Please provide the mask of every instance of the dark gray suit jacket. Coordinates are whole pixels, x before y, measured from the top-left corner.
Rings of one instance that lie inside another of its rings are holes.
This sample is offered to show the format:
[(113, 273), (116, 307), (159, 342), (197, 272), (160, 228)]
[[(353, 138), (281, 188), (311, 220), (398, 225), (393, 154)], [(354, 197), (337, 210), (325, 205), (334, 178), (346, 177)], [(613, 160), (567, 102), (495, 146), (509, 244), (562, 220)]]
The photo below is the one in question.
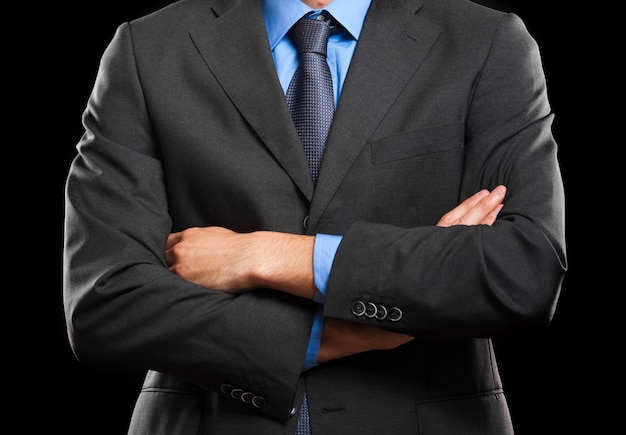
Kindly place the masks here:
[[(132, 434), (292, 434), (303, 393), (308, 392), (313, 434), (510, 434), (513, 429), (491, 341), (496, 336), (545, 328), (552, 317), (566, 267), (564, 232), (564, 194), (551, 125), (553, 120), (537, 45), (517, 16), (493, 11), (464, 0), (373, 0), (345, 82), (315, 191), (273, 64), (259, 0), (183, 0), (151, 15), (120, 26), (105, 54), (84, 117), (85, 131), (66, 184), (65, 299), (69, 336), (77, 357), (83, 361), (149, 370), (129, 427)], [(344, 235), (329, 280), (324, 315), (407, 332), (418, 339), (395, 350), (366, 353), (319, 366), (300, 374), (316, 305), (266, 288), (235, 296), (198, 287), (168, 272), (163, 246), (170, 231), (213, 224), (239, 231), (268, 230), (296, 233)], [(472, 193), (502, 183), (509, 187), (505, 206), (494, 226), (435, 227), (439, 218)]]

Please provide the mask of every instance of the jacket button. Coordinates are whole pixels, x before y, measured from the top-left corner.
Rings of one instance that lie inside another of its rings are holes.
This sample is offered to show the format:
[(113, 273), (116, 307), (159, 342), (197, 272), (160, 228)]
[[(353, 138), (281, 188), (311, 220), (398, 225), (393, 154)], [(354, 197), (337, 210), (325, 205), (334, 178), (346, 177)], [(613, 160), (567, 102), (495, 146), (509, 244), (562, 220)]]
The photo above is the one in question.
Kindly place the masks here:
[(377, 312), (376, 310), (375, 318), (378, 320), (383, 320), (387, 317), (388, 313), (388, 311), (386, 307), (382, 305), (378, 304), (380, 305), (377, 305)]
[(366, 311), (366, 306), (364, 302), (362, 301), (354, 301), (351, 306), (351, 310), (352, 314), (358, 317), (360, 317), (364, 315)]
[(372, 318), (377, 314), (377, 305), (371, 302), (367, 302), (366, 305), (365, 317)]
[(263, 408), (265, 407), (267, 403), (265, 398), (261, 396), (254, 396), (252, 399), (252, 405), (257, 408)]
[(222, 384), (220, 387), (221, 392), (226, 395), (230, 395), (232, 390), (233, 390), (233, 386), (229, 384)]
[(388, 316), (387, 316), (389, 320), (394, 322), (398, 321), (402, 318), (403, 314), (401, 309), (397, 307), (393, 307), (388, 310)]
[(308, 223), (309, 216), (308, 214), (303, 220), (303, 226), (306, 231)]
[(254, 396), (251, 392), (244, 392), (241, 396), (241, 401), (246, 404), (248, 404), (252, 403), (252, 400)]

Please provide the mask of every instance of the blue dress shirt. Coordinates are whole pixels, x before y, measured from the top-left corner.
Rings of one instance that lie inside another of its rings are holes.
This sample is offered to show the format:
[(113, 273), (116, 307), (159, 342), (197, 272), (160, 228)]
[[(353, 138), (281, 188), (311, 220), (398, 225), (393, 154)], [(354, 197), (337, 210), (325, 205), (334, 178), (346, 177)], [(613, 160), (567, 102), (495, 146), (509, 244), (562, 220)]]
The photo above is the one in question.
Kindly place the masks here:
[[(313, 12), (312, 18), (319, 14), (322, 10), (314, 10), (299, 0), (263, 0), (263, 11), (269, 42), (278, 76), (285, 93), (299, 63), (297, 50), (287, 34), (291, 27), (305, 14)], [(327, 59), (331, 73), (335, 97), (335, 107), (337, 106), (343, 83), (367, 13), (371, 0), (333, 0), (324, 10), (331, 14), (343, 27), (346, 31), (331, 35), (328, 42)], [(326, 287), (335, 253), (341, 240), (341, 236), (318, 234), (315, 239), (314, 258), (314, 279), (318, 292), (314, 300), (319, 303), (311, 334), (303, 369), (307, 370), (316, 365), (323, 325), (322, 311)]]

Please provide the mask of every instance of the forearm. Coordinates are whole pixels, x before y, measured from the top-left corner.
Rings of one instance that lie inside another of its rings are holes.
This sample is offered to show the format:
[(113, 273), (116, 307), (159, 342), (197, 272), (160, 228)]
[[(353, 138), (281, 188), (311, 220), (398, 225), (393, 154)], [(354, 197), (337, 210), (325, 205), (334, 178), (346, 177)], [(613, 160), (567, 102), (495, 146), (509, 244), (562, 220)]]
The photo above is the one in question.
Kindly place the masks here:
[[(265, 231), (239, 234), (223, 228), (210, 227), (206, 228), (193, 228), (171, 235), (168, 241), (167, 255), (171, 270), (180, 276), (210, 289), (233, 293), (240, 293), (262, 287), (269, 288), (311, 300), (318, 292), (314, 284), (313, 263), (314, 237)], [(366, 351), (393, 348), (410, 340), (410, 336), (392, 333), (372, 326), (325, 318), (317, 361), (320, 363)]]
[(269, 288), (312, 300), (317, 291), (314, 285), (313, 270), (313, 257), (314, 237), (286, 233), (263, 231), (247, 233), (237, 233), (222, 227), (188, 228), (187, 230), (169, 235), (166, 245), (166, 259), (171, 271), (181, 277), (209, 289), (232, 293), (240, 293), (260, 288)]
[[(314, 278), (314, 263), (315, 237), (277, 232), (263, 231), (242, 234), (218, 227), (194, 228), (171, 234), (167, 241), (166, 251), (167, 261), (172, 271), (182, 277), (210, 289), (233, 293), (240, 293), (262, 287), (269, 288), (307, 299), (314, 299), (318, 292)], [(375, 325), (368, 325), (325, 317), (317, 362), (323, 362), (370, 350), (381, 350), (394, 348), (413, 339), (410, 335), (390, 332)], [(491, 192), (482, 190), (466, 200), (448, 213), (438, 222), (437, 226), (492, 224), (501, 208), (506, 189), (502, 186)]]
[[(269, 288), (307, 299), (314, 299), (318, 291), (315, 285), (314, 274), (314, 262), (315, 236), (311, 236), (269, 231), (257, 231), (249, 233), (238, 233), (222, 227), (197, 227), (170, 234), (166, 242), (166, 260), (171, 271), (181, 277), (209, 289), (233, 293), (239, 293), (259, 288)], [(502, 206), (506, 190), (505, 186), (499, 186), (492, 191), (481, 190), (444, 215), (437, 224), (439, 226), (493, 224)]]
[(349, 321), (331, 318), (325, 318), (321, 342), (317, 362), (322, 363), (336, 359), (368, 351), (377, 350), (386, 350), (393, 349), (414, 339), (411, 335), (404, 334), (389, 331), (376, 326), (360, 324)]

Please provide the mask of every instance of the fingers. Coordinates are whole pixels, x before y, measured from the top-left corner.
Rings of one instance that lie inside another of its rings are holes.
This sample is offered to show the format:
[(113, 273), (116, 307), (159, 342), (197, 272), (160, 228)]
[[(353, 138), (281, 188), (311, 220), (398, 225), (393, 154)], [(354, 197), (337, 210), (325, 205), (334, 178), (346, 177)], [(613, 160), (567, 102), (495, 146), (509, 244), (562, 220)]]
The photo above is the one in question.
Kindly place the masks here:
[(171, 233), (168, 237), (167, 236), (165, 249), (168, 250), (170, 249), (181, 240), (181, 233), (179, 232), (174, 232), (176, 233)]
[(487, 189), (483, 189), (468, 198), (456, 207), (450, 211), (445, 214), (439, 221), (437, 225), (445, 227), (455, 225), (458, 220), (469, 211), (473, 207), (477, 205), (480, 200), (489, 195), (489, 191)]
[(181, 241), (182, 237), (182, 232), (176, 232), (171, 234), (166, 238), (165, 253), (165, 257), (167, 265), (171, 267), (175, 262), (175, 256), (173, 252), (173, 248)]
[(504, 205), (504, 204), (501, 203), (496, 206), (480, 223), (480, 224), (491, 225), (494, 223)]
[(491, 225), (496, 219), (503, 206), (503, 202), (507, 191), (505, 186), (499, 185), (490, 192), (484, 188), (464, 201), (452, 210), (445, 214), (438, 222), (436, 226), (446, 227), (456, 225), (475, 225), (482, 224)]

